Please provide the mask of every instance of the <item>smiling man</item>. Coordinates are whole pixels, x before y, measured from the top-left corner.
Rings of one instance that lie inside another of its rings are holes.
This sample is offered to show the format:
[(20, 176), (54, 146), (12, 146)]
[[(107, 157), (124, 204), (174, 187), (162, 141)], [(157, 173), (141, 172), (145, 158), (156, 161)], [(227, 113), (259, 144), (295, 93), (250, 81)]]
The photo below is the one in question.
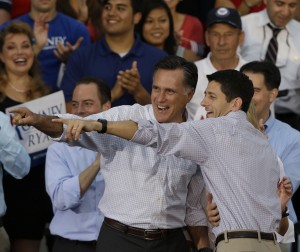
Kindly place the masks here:
[[(281, 81), (278, 95), (275, 101), (275, 108), (276, 118), (289, 124), (294, 128), (300, 131), (300, 52), (299, 48), (300, 40), (300, 23), (293, 19), (299, 0), (265, 0), (266, 4), (266, 9), (262, 11), (244, 16), (242, 19), (243, 28), (245, 33), (245, 40), (241, 47), (241, 54), (246, 61), (260, 60), (266, 60), (272, 62), (279, 68), (281, 75)], [(273, 52), (271, 58), (269, 52)], [(295, 215), (292, 221), (296, 221)], [(267, 48), (274, 48), (270, 50)]]
[(219, 70), (232, 69), (239, 70), (242, 65), (246, 63), (237, 52), (239, 46), (243, 43), (244, 35), (242, 28), (241, 19), (238, 12), (234, 9), (222, 7), (220, 8), (216, 8), (210, 11), (207, 17), (207, 29), (205, 33), (205, 37), (206, 43), (210, 49), (210, 52), (207, 57), (195, 63), (198, 69), (198, 81), (194, 96), (191, 101), (187, 106), (188, 111), (194, 120), (204, 119), (206, 115), (205, 109), (199, 104), (204, 97), (204, 92), (208, 84), (206, 75), (211, 74)]
[[(161, 252), (182, 252), (189, 251), (183, 232), (184, 227), (188, 226), (195, 244), (199, 250), (209, 246), (206, 224), (206, 217), (200, 202), (200, 196), (204, 186), (202, 174), (194, 162), (172, 156), (164, 157), (157, 155), (154, 150), (107, 135), (97, 133), (90, 136), (84, 135), (81, 142), (74, 142), (69, 144), (79, 144), (84, 147), (100, 152), (102, 156), (101, 170), (105, 181), (105, 191), (98, 207), (105, 216), (99, 236), (97, 246), (97, 251), (114, 252), (138, 252), (142, 251)], [(84, 118), (94, 120), (100, 119), (115, 120), (123, 120), (138, 119), (152, 120), (159, 123), (175, 122), (180, 123), (190, 119), (184, 108), (193, 95), (197, 80), (197, 68), (193, 63), (176, 56), (169, 56), (159, 61), (155, 66), (153, 77), (153, 89), (151, 95), (152, 105), (143, 106), (136, 104), (132, 106), (122, 106), (113, 108), (105, 112)], [(38, 129), (53, 137), (59, 137), (63, 131), (63, 125), (51, 122), (52, 117), (39, 115), (32, 113), (25, 108), (17, 110), (25, 121), (14, 120), (18, 123), (23, 123), (33, 125)], [(64, 118), (75, 118), (71, 115), (63, 115)], [(97, 126), (101, 124), (96, 121)]]
[[(209, 81), (202, 104), (207, 112), (208, 120), (177, 123), (159, 124), (152, 121), (139, 120), (138, 124), (132, 121), (122, 122), (108, 122), (104, 120), (92, 121), (57, 119), (55, 121), (67, 124), (66, 137), (72, 139), (77, 140), (82, 131), (96, 131), (121, 137), (143, 145), (154, 147), (155, 151), (166, 158), (172, 155), (194, 161), (201, 167), (206, 185), (218, 205), (221, 218), (220, 226), (211, 229), (216, 236), (216, 252), (249, 251), (262, 252), (260, 251), (281, 252), (274, 233), (279, 224), (281, 217), (280, 202), (276, 192), (277, 184), (280, 174), (279, 162), (276, 155), (266, 137), (248, 121), (246, 113), (254, 93), (253, 84), (246, 75), (235, 70), (223, 70), (207, 76)], [(21, 124), (28, 122), (33, 115), (28, 112), (19, 110), (15, 120)], [(96, 137), (97, 133), (84, 133), (79, 141), (87, 142), (87, 134), (90, 141)], [(254, 213), (250, 209), (255, 209)]]

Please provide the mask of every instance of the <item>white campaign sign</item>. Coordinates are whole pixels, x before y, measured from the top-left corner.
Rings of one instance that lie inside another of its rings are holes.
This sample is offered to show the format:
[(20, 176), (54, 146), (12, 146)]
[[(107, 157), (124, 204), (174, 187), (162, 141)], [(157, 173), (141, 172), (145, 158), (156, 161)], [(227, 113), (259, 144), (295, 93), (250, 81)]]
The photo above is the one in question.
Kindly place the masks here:
[[(10, 115), (9, 111), (13, 108), (20, 107), (26, 107), (35, 113), (46, 115), (52, 115), (57, 114), (66, 113), (66, 109), (64, 96), (62, 91), (58, 91), (58, 92), (36, 99), (29, 102), (23, 103), (6, 109), (6, 113)], [(29, 154), (34, 154), (46, 149), (53, 142), (48, 136), (31, 126), (14, 126), (16, 130), (18, 138)], [(36, 159), (40, 157), (35, 157)]]

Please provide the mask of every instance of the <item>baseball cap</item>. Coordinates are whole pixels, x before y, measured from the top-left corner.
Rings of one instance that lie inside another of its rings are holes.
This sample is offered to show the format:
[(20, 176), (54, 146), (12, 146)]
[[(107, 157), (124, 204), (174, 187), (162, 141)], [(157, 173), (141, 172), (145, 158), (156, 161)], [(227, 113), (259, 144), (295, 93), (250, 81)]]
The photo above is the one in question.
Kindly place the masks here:
[(234, 27), (242, 30), (242, 27), (241, 18), (237, 10), (230, 8), (222, 7), (218, 7), (220, 8), (215, 8), (211, 10), (208, 14), (206, 23), (208, 28), (211, 24), (220, 23), (225, 23), (230, 25)]

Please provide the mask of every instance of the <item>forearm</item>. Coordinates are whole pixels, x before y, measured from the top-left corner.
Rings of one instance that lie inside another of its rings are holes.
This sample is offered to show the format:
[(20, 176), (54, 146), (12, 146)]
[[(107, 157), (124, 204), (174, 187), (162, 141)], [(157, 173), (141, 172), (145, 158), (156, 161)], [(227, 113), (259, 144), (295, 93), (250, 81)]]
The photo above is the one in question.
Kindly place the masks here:
[(210, 243), (209, 245), (208, 228), (205, 226), (188, 226), (188, 231), (194, 243), (196, 248), (199, 250), (199, 249), (209, 247)]
[(100, 164), (99, 162), (95, 162), (92, 164), (86, 169), (82, 172), (81, 172), (79, 176), (80, 192), (80, 197), (82, 197), (86, 192), (89, 188), (91, 184), (92, 184), (100, 169)]
[(249, 6), (248, 6), (247, 2), (243, 1), (242, 1), (238, 8), (238, 12), (239, 12), (241, 16), (245, 15), (251, 12), (250, 11), (251, 7)]
[(150, 94), (144, 89), (145, 88), (141, 86), (139, 90), (139, 91), (134, 94), (134, 98), (136, 102), (142, 105), (146, 105), (151, 103), (151, 99)]
[(34, 123), (32, 123), (32, 126), (49, 136), (53, 138), (56, 138), (61, 136), (63, 132), (63, 124), (54, 122), (52, 122), (52, 119), (56, 119), (59, 117), (53, 116), (37, 115), (36, 119)]
[(277, 230), (277, 231), (280, 235), (284, 236), (287, 231), (289, 226), (288, 217), (285, 217), (281, 219), (279, 226)]
[[(127, 121), (113, 122), (109, 121), (107, 125), (107, 129), (106, 133), (108, 134), (117, 136), (124, 139), (131, 140), (138, 129), (138, 125), (137, 123), (132, 121)], [(100, 131), (102, 128), (102, 124), (100, 127)]]

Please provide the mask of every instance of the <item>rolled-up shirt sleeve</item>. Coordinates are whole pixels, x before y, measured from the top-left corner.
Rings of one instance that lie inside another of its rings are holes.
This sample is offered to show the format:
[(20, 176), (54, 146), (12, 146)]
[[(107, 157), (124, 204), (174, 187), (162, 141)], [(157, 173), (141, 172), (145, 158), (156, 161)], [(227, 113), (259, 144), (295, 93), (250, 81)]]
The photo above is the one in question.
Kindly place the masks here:
[(69, 209), (79, 205), (81, 202), (80, 196), (80, 192), (79, 175), (74, 176), (71, 172), (61, 155), (63, 155), (62, 149), (59, 143), (54, 143), (48, 148), (46, 162), (46, 172), (45, 176), (46, 182), (46, 189), (52, 201), (53, 205), (56, 209), (63, 210)]
[(17, 139), (15, 129), (11, 126), (10, 122), (10, 118), (2, 113), (0, 113), (0, 161), (4, 169), (10, 174), (18, 179), (24, 178), (23, 177), (28, 174), (30, 167), (30, 158), (26, 150), (22, 145)]

